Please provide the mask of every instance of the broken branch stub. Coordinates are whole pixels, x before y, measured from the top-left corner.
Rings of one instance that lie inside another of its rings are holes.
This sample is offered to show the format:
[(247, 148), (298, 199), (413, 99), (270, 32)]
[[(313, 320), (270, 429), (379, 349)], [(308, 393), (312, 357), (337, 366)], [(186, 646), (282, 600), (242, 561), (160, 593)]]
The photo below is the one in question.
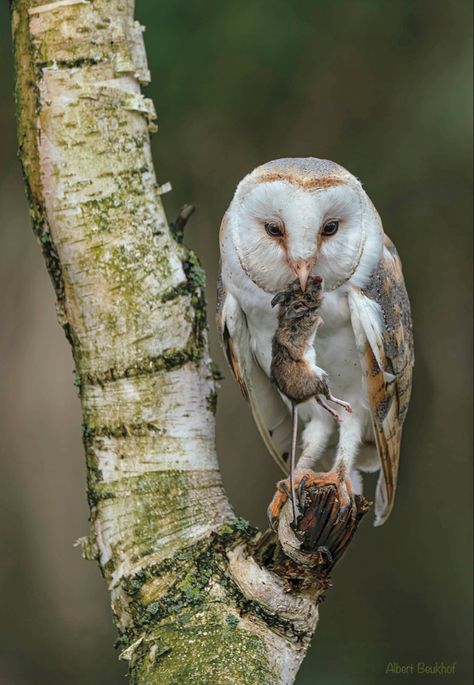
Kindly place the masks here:
[(328, 574), (344, 554), (362, 519), (372, 505), (362, 496), (356, 495), (350, 505), (345, 509), (341, 509), (336, 489), (332, 484), (319, 487), (310, 487), (306, 492), (303, 513), (298, 519), (296, 529), (293, 528), (291, 509), (287, 502), (281, 513), (278, 530), (278, 537), (284, 553), (301, 567), (319, 573)]
[(169, 227), (172, 234), (177, 242), (181, 244), (184, 238), (184, 230), (189, 219), (195, 211), (196, 207), (191, 204), (185, 204), (181, 209), (178, 215), (175, 220), (171, 223)]

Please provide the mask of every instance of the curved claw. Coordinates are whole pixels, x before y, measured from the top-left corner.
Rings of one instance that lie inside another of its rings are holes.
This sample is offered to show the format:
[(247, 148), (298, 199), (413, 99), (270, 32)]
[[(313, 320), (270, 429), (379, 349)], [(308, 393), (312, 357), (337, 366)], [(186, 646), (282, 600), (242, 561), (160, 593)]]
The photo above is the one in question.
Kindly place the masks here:
[(319, 546), (316, 550), (317, 553), (320, 553), (323, 558), (323, 563), (327, 566), (331, 566), (333, 563), (333, 556), (330, 550), (325, 546)]
[[(308, 469), (302, 469), (296, 473), (295, 482), (295, 494), (298, 501), (300, 511), (305, 512), (305, 490), (311, 486), (315, 486), (319, 487), (327, 485), (333, 485), (337, 490), (340, 506), (340, 511), (338, 515), (338, 521), (346, 513), (348, 508), (353, 509), (352, 485), (349, 479), (341, 474), (340, 467), (336, 467), (328, 473), (316, 473)], [(272, 530), (276, 531), (281, 510), (288, 499), (292, 499), (288, 480), (282, 480), (277, 483), (277, 490), (267, 511), (268, 519)], [(293, 531), (297, 527), (293, 525)]]
[(284, 481), (277, 482), (277, 490), (267, 510), (267, 516), (271, 529), (276, 532), (281, 510), (290, 495), (287, 483)]
[(267, 517), (270, 529), (271, 528), (276, 534), (278, 527), (278, 521), (279, 521), (278, 517), (274, 517), (272, 514), (272, 509), (271, 504), (267, 509)]
[[(267, 516), (271, 529), (276, 532), (279, 518), (281, 510), (288, 499), (292, 499), (288, 480), (282, 480), (277, 483), (277, 490), (267, 510)], [(308, 482), (313, 478), (315, 474), (308, 470), (303, 470), (296, 474), (295, 484), (296, 488), (295, 492), (301, 510), (304, 511), (304, 489)], [(294, 524), (292, 529), (296, 530)], [(296, 520), (299, 515), (298, 510)]]
[(349, 499), (346, 503), (341, 506), (337, 516), (335, 523), (339, 523), (346, 514), (350, 508), (352, 516), (356, 515), (355, 514), (354, 499), (352, 494), (348, 495)]

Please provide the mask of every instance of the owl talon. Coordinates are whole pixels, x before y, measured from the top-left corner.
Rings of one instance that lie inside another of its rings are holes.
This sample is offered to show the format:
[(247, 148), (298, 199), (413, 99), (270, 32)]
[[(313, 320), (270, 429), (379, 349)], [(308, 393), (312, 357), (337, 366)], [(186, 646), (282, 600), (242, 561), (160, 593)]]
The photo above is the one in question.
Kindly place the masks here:
[(289, 497), (289, 492), (287, 484), (283, 481), (280, 481), (277, 485), (277, 490), (267, 510), (267, 515), (271, 528), (275, 533), (277, 529), (280, 513), (282, 508)]
[(271, 509), (272, 508), (268, 507), (267, 512), (267, 518), (269, 525), (270, 529), (274, 532), (278, 532), (277, 531), (278, 525), (277, 527), (278, 518), (274, 518), (272, 515)]
[[(309, 469), (302, 469), (295, 473), (295, 495), (301, 511), (305, 510), (305, 491), (311, 487), (323, 487), (331, 485), (336, 488), (340, 508), (336, 521), (339, 522), (346, 514), (349, 508), (354, 513), (354, 501), (351, 480), (345, 473), (344, 466), (340, 465), (325, 473), (316, 473)], [(281, 511), (287, 500), (291, 498), (288, 479), (277, 482), (277, 490), (268, 509), (268, 517), (272, 530), (276, 530)], [(301, 541), (301, 534), (296, 531), (295, 521), (292, 526), (297, 536)]]
[[(351, 510), (351, 517), (355, 516), (355, 501), (351, 492), (350, 494), (346, 494), (347, 499), (343, 500), (341, 499), (341, 505), (338, 514), (336, 518), (336, 523), (339, 523), (345, 516), (348, 510)], [(342, 504), (343, 501), (345, 502)]]
[(333, 556), (330, 550), (325, 546), (319, 546), (316, 550), (317, 553), (321, 554), (323, 560), (322, 562), (324, 566), (332, 566), (333, 562)]

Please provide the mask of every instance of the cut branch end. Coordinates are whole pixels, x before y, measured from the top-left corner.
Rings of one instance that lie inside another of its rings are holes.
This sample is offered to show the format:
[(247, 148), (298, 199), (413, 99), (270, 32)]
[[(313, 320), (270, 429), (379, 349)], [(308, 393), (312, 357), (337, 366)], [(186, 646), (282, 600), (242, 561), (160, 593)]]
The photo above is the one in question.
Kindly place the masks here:
[(362, 496), (356, 495), (347, 507), (341, 508), (336, 488), (331, 484), (319, 487), (313, 486), (307, 490), (303, 513), (298, 519), (296, 527), (294, 527), (290, 507), (286, 504), (279, 519), (278, 537), (286, 555), (303, 568), (325, 574), (329, 573), (345, 552), (357, 529), (360, 522), (372, 504)]

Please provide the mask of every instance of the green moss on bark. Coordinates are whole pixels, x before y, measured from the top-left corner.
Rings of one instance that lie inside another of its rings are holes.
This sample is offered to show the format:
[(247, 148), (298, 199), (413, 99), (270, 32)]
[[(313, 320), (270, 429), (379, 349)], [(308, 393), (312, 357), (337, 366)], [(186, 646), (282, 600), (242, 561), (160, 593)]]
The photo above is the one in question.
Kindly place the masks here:
[[(249, 631), (239, 617), (249, 614), (249, 609), (240, 602), (234, 584), (226, 574), (226, 552), (236, 545), (249, 540), (256, 530), (239, 520), (221, 527), (212, 537), (177, 553), (160, 564), (148, 568), (123, 581), (125, 593), (131, 598), (129, 610), (133, 618), (133, 632), (125, 631), (121, 636), (119, 647), (123, 649), (140, 641), (131, 658), (131, 682), (157, 684), (189, 683), (207, 685), (258, 685), (274, 684), (277, 678), (271, 667), (267, 645), (259, 634)], [(255, 620), (262, 620), (261, 616), (253, 612)]]
[[(121, 0), (50, 4), (31, 0), (13, 0), (19, 143), (32, 219), (58, 299), (59, 318), (71, 343), (83, 411), (92, 533), (81, 542), (87, 558), (97, 558), (112, 593), (113, 608), (130, 664), (130, 681), (136, 685), (273, 685), (279, 677), (269, 665), (274, 662), (263, 633), (298, 638), (292, 626), (271, 615), (264, 607), (244, 597), (228, 573), (227, 550), (254, 535), (247, 522), (232, 519), (212, 453), (212, 417), (206, 411), (198, 464), (201, 470), (169, 469), (168, 454), (160, 461), (146, 445), (136, 448), (140, 438), (157, 432), (152, 412), (134, 410), (141, 397), (134, 383), (118, 383), (107, 396), (99, 386), (140, 376), (148, 383), (148, 395), (159, 398), (166, 372), (189, 363), (189, 382), (204, 389), (198, 401), (212, 413), (217, 400), (211, 384), (217, 373), (202, 363), (207, 354), (205, 298), (205, 275), (194, 253), (177, 244), (168, 232), (152, 164), (148, 137), (154, 110), (133, 81), (148, 80), (139, 26), (133, 22), (132, 3)], [(171, 425), (187, 417), (197, 402), (179, 412), (170, 392), (164, 412), (169, 411)], [(118, 466), (123, 450), (131, 459), (134, 446), (138, 474), (125, 477)], [(166, 427), (159, 435), (160, 447), (166, 449)], [(214, 533), (223, 520), (230, 522)]]
[(242, 628), (229, 626), (225, 607), (207, 606), (204, 610), (191, 614), (186, 622), (180, 624), (174, 620), (165, 621), (148, 638), (149, 642), (143, 641), (137, 651), (130, 673), (130, 682), (134, 685), (145, 682), (149, 685), (180, 685), (186, 683), (197, 685), (274, 685), (277, 680), (277, 676), (270, 664), (267, 647), (260, 636)]

